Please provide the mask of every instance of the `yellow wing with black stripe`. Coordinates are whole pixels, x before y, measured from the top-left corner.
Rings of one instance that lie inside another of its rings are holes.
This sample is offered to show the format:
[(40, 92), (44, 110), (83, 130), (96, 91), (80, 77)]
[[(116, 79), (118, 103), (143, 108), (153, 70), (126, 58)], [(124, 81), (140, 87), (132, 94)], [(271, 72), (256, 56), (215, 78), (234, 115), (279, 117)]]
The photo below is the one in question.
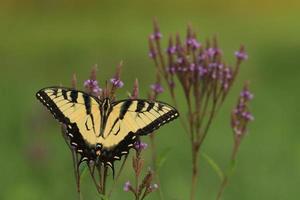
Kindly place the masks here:
[(128, 133), (132, 133), (136, 135), (145, 135), (152, 132), (157, 129), (164, 124), (174, 119), (179, 115), (175, 108), (165, 103), (159, 102), (153, 102), (146, 100), (131, 100), (130, 99), (126, 100), (120, 101), (113, 103), (113, 108), (108, 118), (107, 123), (104, 134), (103, 146), (109, 148), (114, 146), (120, 142)]
[(80, 153), (84, 156), (83, 159), (91, 157), (90, 149), (96, 145), (96, 136), (100, 129), (101, 114), (99, 109), (100, 103), (98, 99), (83, 92), (72, 89), (59, 87), (50, 87), (41, 90), (37, 92), (36, 96), (50, 111), (57, 120), (65, 125), (70, 141), (71, 145), (75, 147), (78, 153)]

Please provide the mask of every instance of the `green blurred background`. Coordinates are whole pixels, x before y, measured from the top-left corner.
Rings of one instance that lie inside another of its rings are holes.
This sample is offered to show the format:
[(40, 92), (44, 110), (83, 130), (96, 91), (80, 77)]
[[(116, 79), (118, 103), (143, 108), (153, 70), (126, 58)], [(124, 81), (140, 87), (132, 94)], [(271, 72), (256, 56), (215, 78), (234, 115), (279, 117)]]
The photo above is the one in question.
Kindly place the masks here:
[[(158, 1), (80, 1), (36, 0), (20, 1), (0, 1), (0, 90), (1, 94), (0, 135), (0, 199), (6, 200), (15, 199), (33, 200), (48, 199), (76, 199), (76, 194), (70, 153), (61, 136), (58, 124), (35, 98), (35, 93), (38, 89), (52, 85), (70, 85), (71, 75), (76, 72), (80, 85), (88, 76), (92, 65), (97, 63), (99, 67), (99, 79), (103, 82), (112, 76), (115, 67), (120, 60), (124, 60), (123, 77), (126, 85), (119, 93), (120, 98), (126, 98), (126, 92), (131, 90), (134, 79), (138, 76), (141, 86), (141, 96), (145, 97), (149, 86), (155, 79), (153, 64), (147, 55), (147, 36), (152, 32), (152, 17), (157, 16), (164, 36), (177, 32), (184, 33), (188, 22), (192, 23), (202, 41), (216, 33), (229, 64), (234, 62), (233, 52), (243, 43), (246, 47), (249, 54), (249, 60), (243, 64), (240, 76), (231, 94), (212, 127), (204, 145), (204, 151), (216, 160), (222, 168), (226, 168), (232, 144), (232, 134), (229, 124), (229, 113), (234, 104), (245, 79), (251, 80), (251, 89), (256, 94), (251, 106), (256, 119), (249, 127), (249, 133), (243, 142), (239, 155), (238, 166), (224, 195), (224, 199), (248, 200), (259, 199), (299, 199), (300, 171), (300, 134), (297, 122), (300, 116), (298, 98), (300, 51), (300, 1), (249, 0), (245, 1), (232, 0), (224, 1)], [(157, 144), (160, 152), (171, 149), (166, 161), (160, 171), (162, 187), (165, 199), (183, 200), (188, 199), (190, 188), (191, 157), (188, 139), (180, 129), (180, 123), (176, 121), (157, 132)], [(220, 180), (207, 163), (201, 158), (200, 179), (197, 194), (199, 199), (215, 199)], [(132, 199), (132, 195), (123, 192), (122, 187), (125, 180), (132, 180), (132, 172), (129, 161), (112, 199)], [(83, 199), (99, 199), (89, 177), (85, 176), (83, 180)], [(161, 100), (170, 101), (168, 94), (163, 94)], [(146, 152), (146, 161), (151, 157), (149, 148)], [(152, 194), (148, 199), (158, 199), (158, 194)]]

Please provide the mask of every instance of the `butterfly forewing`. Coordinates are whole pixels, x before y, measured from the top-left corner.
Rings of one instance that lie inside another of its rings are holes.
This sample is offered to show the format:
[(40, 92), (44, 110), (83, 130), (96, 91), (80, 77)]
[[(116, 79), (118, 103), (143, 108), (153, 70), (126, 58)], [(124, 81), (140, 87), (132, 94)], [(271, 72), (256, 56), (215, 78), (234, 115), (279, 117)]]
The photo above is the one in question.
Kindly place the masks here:
[[(80, 135), (88, 145), (95, 145), (96, 138), (96, 134), (100, 132), (100, 124), (101, 116), (99, 108), (99, 104), (97, 100), (93, 97), (83, 92), (66, 88), (50, 87), (51, 88), (46, 88), (39, 91), (36, 96), (51, 112), (57, 120), (63, 123), (66, 127), (72, 143), (71, 144), (77, 147), (81, 141), (76, 141), (76, 137), (77, 139), (79, 135), (74, 132), (77, 126), (80, 133)], [(75, 139), (72, 141), (73, 137)]]

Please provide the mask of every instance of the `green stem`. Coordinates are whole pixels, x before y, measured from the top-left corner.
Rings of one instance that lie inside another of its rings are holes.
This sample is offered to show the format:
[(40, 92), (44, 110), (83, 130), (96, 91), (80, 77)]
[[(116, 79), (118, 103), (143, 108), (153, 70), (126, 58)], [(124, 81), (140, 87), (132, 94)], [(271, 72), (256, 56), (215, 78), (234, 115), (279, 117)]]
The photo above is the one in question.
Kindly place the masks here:
[(198, 162), (198, 155), (199, 151), (195, 149), (194, 145), (193, 144), (192, 155), (192, 182), (190, 198), (191, 200), (195, 200), (196, 195), (196, 191), (198, 180), (199, 171)]
[(220, 200), (229, 181), (229, 177), (232, 175), (235, 165), (236, 161), (237, 153), (238, 152), (241, 140), (241, 138), (235, 138), (234, 143), (233, 149), (232, 152), (230, 161), (231, 161), (230, 165), (230, 169), (229, 173), (227, 173), (223, 179), (223, 180), (218, 191), (217, 195), (216, 200)]

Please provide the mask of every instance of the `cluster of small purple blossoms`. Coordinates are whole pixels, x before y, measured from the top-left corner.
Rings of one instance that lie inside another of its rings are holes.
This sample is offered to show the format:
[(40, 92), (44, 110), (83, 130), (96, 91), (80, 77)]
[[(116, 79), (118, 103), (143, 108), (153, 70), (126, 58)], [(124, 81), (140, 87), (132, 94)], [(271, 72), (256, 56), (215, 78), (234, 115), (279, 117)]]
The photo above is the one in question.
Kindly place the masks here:
[[(205, 45), (203, 45), (196, 39), (196, 35), (190, 26), (188, 26), (186, 39), (184, 43), (182, 43), (179, 35), (177, 34), (174, 41), (172, 35), (169, 39), (169, 43), (166, 50), (167, 58), (167, 64), (160, 48), (160, 38), (149, 37), (149, 56), (153, 59), (158, 70), (166, 80), (172, 93), (175, 85), (175, 76), (183, 87), (186, 94), (194, 93), (193, 96), (201, 98), (199, 95), (203, 96), (208, 90), (201, 92), (201, 87), (198, 85), (205, 84), (207, 88), (211, 88), (214, 90), (215, 98), (223, 99), (226, 95), (238, 71), (239, 65), (241, 61), (246, 59), (247, 55), (243, 46), (241, 48), (236, 55), (237, 60), (239, 61), (237, 66), (233, 67), (227, 64), (223, 59), (223, 55), (222, 51), (218, 46), (216, 38), (207, 41)], [(160, 85), (151, 85), (153, 90), (161, 91)], [(158, 25), (155, 22), (154, 27), (154, 33), (153, 34), (159, 31)], [(197, 103), (202, 99), (196, 99)]]
[(85, 81), (84, 84), (85, 89), (90, 93), (91, 93), (96, 96), (99, 96), (102, 90), (99, 86), (98, 83), (98, 81), (96, 80), (89, 79)]
[(114, 76), (112, 76), (114, 77), (110, 79), (111, 85), (112, 83), (112, 89), (111, 89), (114, 93), (114, 90), (118, 88), (122, 88), (124, 85), (123, 80), (122, 82), (120, 77), (121, 73), (121, 69), (123, 64), (122, 60), (116, 68), (116, 71)]
[(155, 83), (150, 86), (153, 91), (158, 94), (162, 93), (164, 90), (160, 83)]
[(124, 83), (119, 79), (115, 78), (111, 78), (110, 81), (113, 85), (114, 86), (118, 88), (122, 88), (124, 85)]
[[(84, 87), (86, 92), (95, 96), (99, 97), (101, 94), (102, 90), (99, 86), (97, 79), (97, 65), (94, 65), (91, 71), (90, 78), (85, 81), (84, 82)], [(76, 85), (74, 84), (72, 83), (72, 85)], [(76, 80), (76, 77), (72, 77), (75, 78)]]
[[(127, 183), (126, 181), (123, 187), (123, 190), (126, 192), (133, 191), (133, 188), (130, 182), (131, 181), (127, 181)], [(158, 184), (154, 183), (155, 184), (152, 184), (149, 186), (149, 190), (151, 190), (151, 192), (154, 191), (159, 188)]]
[(193, 49), (197, 49), (201, 47), (200, 43), (194, 38), (191, 38), (187, 40), (187, 46), (191, 46)]
[(135, 187), (132, 185), (130, 181), (126, 181), (123, 187), (123, 189), (125, 192), (129, 192), (133, 193), (136, 199), (143, 199), (151, 193), (158, 189), (159, 188), (158, 184), (154, 183), (152, 183), (154, 176), (153, 172), (150, 168), (148, 171), (148, 172), (142, 180), (140, 184)]
[(248, 56), (246, 52), (245, 51), (244, 47), (242, 46), (239, 51), (237, 51), (236, 50), (235, 55), (237, 59), (242, 61), (243, 60), (247, 60), (248, 58)]
[(154, 30), (152, 34), (150, 36), (151, 39), (154, 40), (160, 40), (162, 37), (162, 35), (159, 29), (159, 27), (154, 25)]
[(243, 91), (240, 94), (240, 98), (239, 96), (238, 102), (235, 108), (233, 109), (231, 117), (231, 125), (236, 137), (240, 137), (244, 136), (247, 131), (247, 128), (248, 122), (254, 120), (254, 118), (250, 111), (249, 110), (249, 105), (248, 107), (249, 102), (253, 99), (253, 95), (248, 89), (247, 83), (244, 87)]
[(132, 191), (133, 189), (131, 184), (130, 181), (126, 181), (128, 182), (125, 182), (123, 189), (125, 192)]
[(143, 143), (143, 142), (139, 140), (135, 142), (134, 145), (135, 149), (139, 151), (144, 150), (148, 147), (148, 144), (147, 143)]

